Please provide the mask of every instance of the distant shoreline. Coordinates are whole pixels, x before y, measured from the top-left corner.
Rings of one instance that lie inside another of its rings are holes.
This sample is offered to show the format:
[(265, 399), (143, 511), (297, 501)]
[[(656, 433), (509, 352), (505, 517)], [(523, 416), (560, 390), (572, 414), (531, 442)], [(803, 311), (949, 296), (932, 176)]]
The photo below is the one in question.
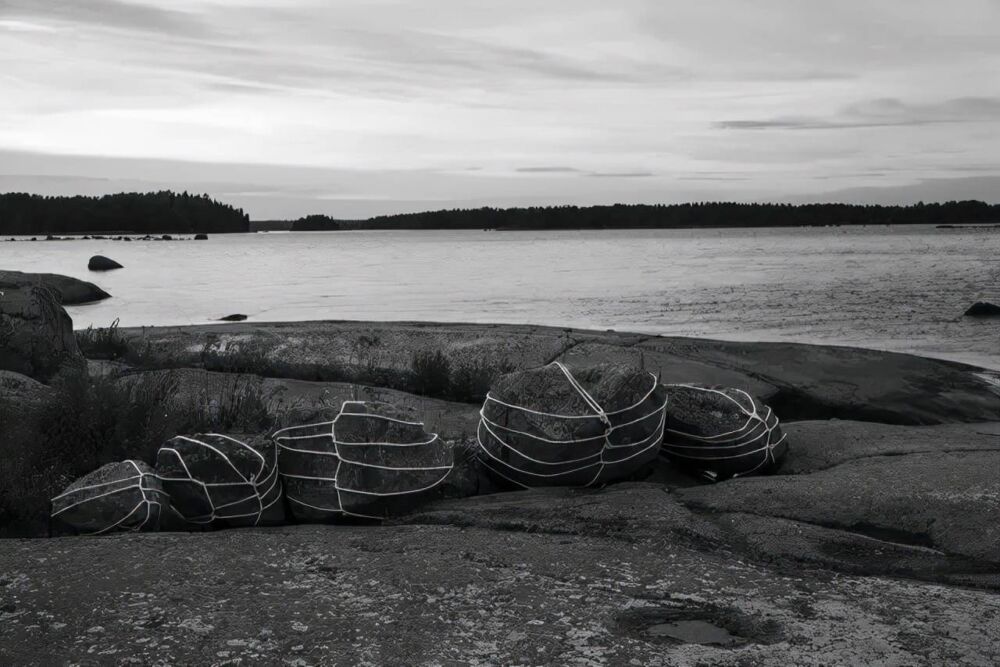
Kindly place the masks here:
[[(1000, 231), (1000, 222), (991, 224), (936, 224), (932, 223), (842, 224), (823, 224), (732, 226), (728, 225), (667, 227), (585, 227), (573, 228), (551, 227), (509, 227), (476, 229), (472, 228), (453, 229), (447, 228), (380, 228), (368, 227), (353, 229), (315, 229), (305, 230), (283, 229), (252, 229), (248, 231), (218, 232), (212, 235), (248, 234), (323, 233), (361, 231), (383, 231), (387, 232), (406, 231), (467, 231), (508, 232), (589, 231), (694, 230), (788, 229), (818, 229), (888, 227), (930, 227), (943, 230), (975, 230)], [(38, 242), (91, 240), (106, 241), (185, 241), (198, 240), (194, 234), (179, 235), (173, 234), (142, 234), (134, 232), (124, 232), (112, 234), (95, 234), (91, 232), (66, 232), (59, 235), (30, 235), (26, 234), (0, 235), (0, 242)]]
[(24, 193), (0, 193), (0, 236), (99, 235), (147, 234), (210, 234), (284, 230), (295, 231), (332, 231), (378, 229), (444, 230), (677, 229), (826, 227), (871, 225), (932, 224), (941, 226), (1000, 225), (1000, 204), (968, 201), (889, 206), (835, 203), (797, 204), (721, 202), (697, 202), (673, 204), (622, 204), (586, 206), (562, 205), (528, 207), (454, 209), (377, 216), (364, 219), (340, 219), (325, 215), (311, 215), (294, 220), (263, 220), (255, 222), (243, 211), (203, 195), (163, 191), (152, 193), (122, 193), (100, 197), (45, 197)]

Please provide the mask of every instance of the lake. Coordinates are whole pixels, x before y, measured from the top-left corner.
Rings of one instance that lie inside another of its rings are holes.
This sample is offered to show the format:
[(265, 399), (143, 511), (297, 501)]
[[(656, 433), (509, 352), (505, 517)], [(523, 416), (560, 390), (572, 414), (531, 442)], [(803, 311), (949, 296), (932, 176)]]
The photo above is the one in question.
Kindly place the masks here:
[[(963, 318), (961, 313), (977, 299), (1000, 301), (1000, 232), (988, 229), (939, 229), (925, 226), (723, 230), (536, 231), (376, 231), (215, 235), (207, 241), (119, 242), (104, 240), (0, 243), (0, 268), (61, 273), (95, 282), (114, 296), (101, 303), (68, 308), (76, 327), (105, 326), (118, 317), (123, 326), (201, 324), (232, 313), (245, 313), (254, 321), (341, 319), (529, 323), (737, 340), (790, 341), (858, 346), (947, 358), (1000, 370), (1000, 321)], [(93, 274), (86, 269), (89, 256), (105, 254), (125, 265), (124, 270)]]

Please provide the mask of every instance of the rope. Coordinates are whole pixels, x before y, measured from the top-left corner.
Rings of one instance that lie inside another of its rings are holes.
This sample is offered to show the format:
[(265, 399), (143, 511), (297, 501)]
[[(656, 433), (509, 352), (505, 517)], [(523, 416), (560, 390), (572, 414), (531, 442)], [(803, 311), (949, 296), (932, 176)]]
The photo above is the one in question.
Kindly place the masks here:
[[(645, 404), (654, 393), (659, 383), (657, 377), (651, 373), (652, 385), (639, 401), (623, 409), (608, 411), (594, 398), (565, 365), (554, 361), (550, 366), (555, 366), (594, 414), (582, 415), (568, 415), (546, 412), (506, 402), (488, 394), (480, 411), (480, 420), (477, 430), (477, 442), (480, 450), (486, 457), (479, 457), (485, 467), (500, 477), (528, 489), (529, 484), (511, 477), (506, 471), (542, 482), (565, 480), (579, 473), (595, 469), (594, 477), (584, 485), (592, 485), (599, 481), (607, 466), (623, 463), (635, 458), (660, 445), (664, 434), (667, 401), (635, 419), (615, 424), (611, 418), (634, 410)], [(604, 425), (601, 434), (579, 438), (554, 439), (499, 424), (486, 414), (491, 402), (509, 409), (559, 420), (596, 419)], [(579, 458), (560, 458), (556, 460), (543, 460), (527, 454), (500, 435), (497, 431), (513, 434), (546, 445), (580, 446), (592, 443), (600, 449)], [(507, 449), (526, 461), (542, 466), (567, 466), (575, 464), (585, 464), (578, 467), (550, 473), (527, 470), (498, 457), (484, 442), (484, 431), (489, 435), (487, 439), (503, 449)], [(650, 435), (636, 442), (615, 445), (611, 439), (617, 430), (649, 420), (658, 415), (657, 424)], [(624, 457), (611, 459), (607, 456), (612, 450), (636, 450)], [(503, 469), (498, 471), (497, 464)]]
[[(384, 519), (385, 517), (368, 515), (349, 508), (350, 504), (344, 502), (342, 494), (355, 494), (376, 498), (391, 498), (424, 493), (435, 488), (445, 481), (454, 469), (453, 459), (448, 465), (404, 466), (369, 463), (344, 455), (354, 448), (406, 448), (433, 447), (440, 441), (437, 433), (430, 433), (428, 438), (407, 442), (376, 441), (366, 442), (342, 440), (337, 438), (337, 425), (344, 418), (373, 419), (423, 430), (425, 423), (399, 419), (371, 412), (354, 411), (354, 406), (366, 407), (369, 403), (362, 401), (345, 401), (337, 416), (331, 421), (285, 428), (278, 431), (272, 436), (279, 450), (279, 474), (286, 479), (285, 494), (291, 502), (325, 514), (371, 519)], [(344, 465), (400, 473), (445, 471), (431, 483), (421, 487), (389, 492), (382, 492), (347, 487), (344, 483), (341, 469)], [(331, 466), (336, 465), (332, 476), (304, 475), (291, 472), (286, 453), (307, 457), (329, 457)], [(322, 506), (307, 502), (300, 496), (302, 490), (294, 480), (304, 480), (308, 482), (321, 482), (337, 495), (336, 507)], [(308, 449), (298, 445), (298, 441), (311, 441), (312, 447)], [(303, 435), (298, 434), (308, 431), (316, 431)], [(297, 443), (293, 447), (289, 442)]]
[[(779, 421), (769, 406), (763, 416), (758, 408), (758, 402), (748, 393), (740, 389), (731, 389), (742, 395), (753, 409), (749, 410), (740, 402), (722, 390), (686, 384), (665, 385), (693, 391), (714, 394), (723, 397), (735, 405), (748, 418), (743, 426), (735, 430), (708, 436), (672, 429), (665, 429), (667, 433), (687, 441), (674, 442), (669, 438), (665, 439), (662, 452), (665, 457), (683, 459), (693, 462), (706, 462), (706, 468), (713, 462), (732, 461), (740, 459), (750, 460), (754, 455), (763, 454), (759, 462), (751, 468), (732, 474), (733, 478), (748, 476), (777, 460), (773, 451), (786, 440), (787, 435), (783, 433), (780, 438), (774, 441), (774, 432), (779, 428)], [(727, 452), (749, 447), (763, 439), (763, 447), (733, 454)], [(716, 470), (702, 470), (703, 474), (714, 481), (719, 476)], [(676, 450), (695, 450), (689, 453)]]
[[(180, 440), (193, 446), (207, 449), (226, 465), (236, 477), (237, 481), (207, 482), (193, 474), (182, 453), (175, 447), (163, 446), (157, 453), (158, 465), (161, 456), (172, 455), (184, 470), (186, 477), (169, 477), (156, 473), (156, 477), (167, 486), (171, 484), (192, 484), (199, 488), (209, 507), (209, 513), (193, 516), (184, 515), (172, 502), (170, 510), (187, 522), (206, 526), (218, 520), (253, 519), (253, 526), (258, 526), (264, 513), (281, 499), (281, 490), (277, 469), (277, 446), (273, 446), (271, 457), (272, 463), (269, 470), (266, 458), (254, 448), (243, 442), (222, 434), (208, 433), (204, 437), (218, 438), (233, 444), (237, 448), (250, 453), (259, 460), (258, 470), (248, 476), (235, 464), (227, 453), (206, 441), (186, 436), (177, 436), (174, 440)], [(246, 495), (228, 502), (219, 502), (213, 494), (214, 490), (246, 486)], [(248, 504), (256, 504), (256, 510), (240, 512), (221, 511), (231, 507)], [(265, 504), (265, 499), (275, 492), (272, 499)]]
[(145, 515), (141, 522), (126, 529), (132, 532), (142, 531), (151, 521), (158, 521), (162, 507), (159, 497), (168, 495), (162, 490), (147, 485), (147, 480), (156, 476), (142, 471), (135, 460), (124, 461), (135, 469), (136, 474), (116, 480), (77, 487), (66, 491), (52, 498), (53, 509), (59, 501), (87, 491), (134, 481), (138, 482), (92, 496), (83, 498), (52, 512), (51, 517), (57, 517), (72, 509), (100, 499), (128, 491), (138, 490), (141, 498), (137, 504), (124, 516), (114, 523), (95, 531), (80, 533), (84, 535), (98, 535), (108, 533), (122, 526), (145, 508)]

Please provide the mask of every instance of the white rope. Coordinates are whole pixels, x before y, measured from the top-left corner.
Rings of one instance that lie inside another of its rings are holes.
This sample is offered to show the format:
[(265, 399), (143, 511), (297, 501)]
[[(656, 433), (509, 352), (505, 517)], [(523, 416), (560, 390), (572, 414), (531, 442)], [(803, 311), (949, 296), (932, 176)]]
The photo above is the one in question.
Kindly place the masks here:
[[(550, 480), (569, 477), (595, 468), (595, 475), (586, 485), (597, 483), (607, 466), (620, 464), (642, 455), (661, 443), (665, 429), (667, 400), (643, 416), (618, 424), (613, 424), (610, 416), (622, 415), (643, 405), (654, 393), (659, 383), (655, 375), (649, 374), (653, 381), (652, 386), (639, 401), (623, 409), (608, 412), (601, 405), (572, 374), (566, 366), (554, 361), (552, 365), (560, 370), (570, 385), (590, 409), (594, 411), (595, 415), (564, 415), (545, 412), (500, 401), (488, 394), (480, 413), (480, 421), (477, 431), (477, 441), (480, 450), (486, 454), (489, 459), (481, 459), (484, 465), (499, 476), (520, 486), (528, 488), (526, 483), (513, 479), (496, 468), (495, 463), (507, 470), (538, 480)], [(559, 419), (599, 419), (604, 426), (600, 434), (588, 437), (559, 440), (512, 428), (498, 423), (487, 416), (487, 407), (491, 402), (525, 413)], [(591, 442), (600, 442), (600, 449), (586, 456), (572, 459), (543, 460), (530, 456), (500, 436), (497, 429), (549, 445), (584, 445)], [(585, 465), (553, 473), (544, 473), (526, 470), (501, 459), (486, 446), (483, 437), (484, 430), (488, 433), (492, 442), (499, 446), (510, 450), (523, 459), (542, 466), (565, 466), (587, 462)], [(615, 445), (610, 438), (617, 430), (643, 422), (658, 414), (659, 418), (656, 426), (650, 435), (636, 442)], [(621, 458), (609, 459), (608, 454), (614, 450), (637, 450)]]
[[(639, 447), (639, 450), (622, 459), (607, 460), (604, 455), (612, 447), (605, 447), (599, 452), (588, 458), (601, 457), (598, 461), (573, 469), (549, 474), (530, 471), (518, 467), (497, 457), (484, 446), (478, 432), (477, 437), (480, 447), (490, 458), (511, 470), (527, 476), (545, 479), (571, 475), (598, 466), (601, 473), (604, 466), (625, 462), (643, 454), (652, 448), (659, 446), (663, 436), (662, 428), (666, 417), (664, 412), (658, 425), (651, 435), (630, 445), (613, 447), (614, 449), (633, 448)], [(507, 443), (498, 440), (499, 444), (509, 448), (520, 456), (533, 462), (548, 465), (567, 465), (573, 463), (580, 462), (580, 460), (566, 460), (558, 462), (543, 462), (529, 457)], [(530, 486), (519, 482), (520, 485), (530, 489)], [(595, 483), (593, 479), (587, 485)]]
[[(744, 459), (763, 453), (759, 462), (750, 469), (732, 474), (733, 478), (749, 475), (769, 464), (776, 462), (774, 451), (787, 437), (785, 433), (776, 441), (772, 442), (773, 435), (780, 423), (769, 406), (765, 406), (766, 412), (762, 415), (758, 408), (758, 402), (748, 393), (739, 389), (731, 389), (745, 397), (753, 410), (749, 410), (737, 400), (720, 390), (687, 384), (667, 385), (722, 396), (734, 404), (747, 418), (746, 423), (739, 429), (709, 436), (700, 435), (672, 429), (665, 429), (669, 433), (690, 442), (675, 442), (665, 438), (662, 451), (664, 456), (707, 463)], [(734, 454), (726, 454), (726, 450), (735, 450), (751, 446), (765, 438), (763, 447)], [(717, 479), (718, 475), (715, 471), (702, 471), (711, 479)], [(678, 451), (679, 449), (696, 450), (699, 454)], [(773, 417), (773, 424), (768, 423)]]
[(52, 512), (51, 516), (56, 517), (62, 515), (69, 510), (97, 500), (128, 491), (139, 490), (140, 500), (127, 514), (114, 523), (99, 530), (80, 534), (87, 535), (98, 535), (113, 531), (124, 524), (145, 508), (145, 516), (141, 523), (127, 528), (130, 532), (139, 532), (155, 517), (152, 508), (156, 506), (156, 517), (158, 517), (163, 508), (158, 496), (166, 496), (165, 491), (145, 485), (147, 478), (156, 477), (151, 473), (144, 473), (135, 460), (124, 461), (135, 469), (136, 475), (101, 483), (81, 486), (68, 490), (51, 499), (53, 506), (60, 500), (84, 492), (137, 480), (137, 484), (131, 484), (96, 495), (83, 498)]
[[(285, 484), (285, 494), (291, 502), (320, 512), (370, 519), (384, 519), (346, 509), (341, 493), (388, 498), (419, 494), (431, 490), (444, 482), (454, 469), (454, 460), (443, 466), (396, 466), (370, 463), (343, 456), (352, 448), (409, 448), (434, 446), (439, 440), (439, 434), (431, 433), (428, 438), (412, 442), (391, 442), (387, 441), (361, 442), (341, 440), (337, 438), (337, 427), (342, 418), (374, 419), (424, 430), (424, 422), (410, 421), (364, 411), (354, 411), (354, 406), (366, 407), (369, 403), (362, 401), (345, 401), (336, 417), (331, 421), (285, 428), (276, 432), (273, 437), (280, 451), (308, 457), (331, 457), (337, 464), (332, 477), (304, 475), (288, 472), (286, 463), (284, 468), (279, 464), (279, 474), (285, 479), (327, 483), (337, 496), (337, 508), (323, 507), (306, 502), (296, 495), (302, 491), (297, 484)], [(379, 492), (345, 487), (341, 483), (342, 478), (341, 467), (345, 465), (401, 473), (446, 471), (432, 483), (421, 488), (390, 492)], [(328, 449), (316, 449), (290, 446), (287, 441), (312, 440), (317, 447), (321, 441)], [(308, 435), (296, 435), (308, 430), (319, 431)], [(329, 431), (320, 430), (328, 426)]]
[[(648, 392), (637, 402), (625, 408), (613, 411), (603, 411), (597, 414), (577, 415), (569, 415), (539, 411), (522, 406), (505, 402), (493, 396), (492, 393), (488, 393), (485, 399), (486, 402), (493, 402), (501, 405), (505, 407), (536, 415), (561, 419), (600, 419), (601, 414), (612, 416), (624, 413), (634, 409), (642, 405), (655, 391), (659, 383), (654, 374), (650, 373), (649, 375), (654, 378), (654, 383)], [(549, 365), (554, 365), (561, 369), (564, 374), (569, 373), (568, 369), (562, 364), (558, 362), (554, 362)], [(570, 381), (577, 384), (575, 378)], [(567, 377), (572, 377), (571, 374)]]
[[(205, 437), (219, 438), (229, 442), (259, 459), (259, 467), (256, 473), (245, 474), (236, 466), (227, 453), (208, 442), (185, 436), (178, 436), (174, 438), (208, 450), (225, 463), (238, 479), (234, 481), (208, 482), (194, 475), (181, 452), (174, 447), (160, 447), (157, 458), (162, 454), (172, 455), (180, 464), (188, 477), (170, 477), (154, 474), (162, 483), (192, 484), (201, 489), (201, 494), (209, 507), (209, 513), (192, 516), (184, 515), (175, 505), (171, 505), (172, 510), (186, 521), (198, 524), (210, 524), (217, 520), (228, 520), (254, 518), (253, 526), (259, 525), (265, 511), (274, 505), (281, 496), (277, 466), (277, 446), (272, 442), (272, 467), (268, 472), (267, 459), (252, 446), (224, 434), (208, 433)], [(212, 490), (246, 486), (246, 495), (228, 502), (219, 502)], [(222, 510), (247, 503), (256, 503), (257, 511), (243, 512), (228, 512)], [(265, 504), (263, 500), (277, 488), (276, 497)]]
[(668, 429), (668, 432), (678, 433), (677, 434), (696, 439), (714, 439), (740, 433), (750, 425), (755, 419), (759, 419), (756, 403), (752, 397), (746, 392), (742, 390), (734, 388), (733, 390), (738, 392), (744, 395), (753, 407), (753, 412), (748, 411), (743, 405), (724, 392), (715, 389), (699, 387), (694, 385), (680, 384), (665, 385), (665, 386), (686, 388), (687, 389), (720, 395), (736, 405), (738, 409), (747, 416), (747, 420), (744, 425), (736, 430), (710, 436), (698, 436)]
[[(574, 444), (596, 440), (606, 440), (608, 435), (619, 429), (644, 421), (658, 414), (661, 410), (665, 410), (668, 401), (665, 400), (662, 406), (636, 419), (606, 428), (604, 432), (594, 436), (564, 440), (549, 439), (502, 425), (492, 420), (485, 415), (484, 408), (480, 410), (481, 421), (487, 425), (487, 429), (499, 440), (500, 439), (492, 430), (496, 428), (550, 444)], [(609, 448), (619, 448), (623, 445), (609, 445)], [(626, 447), (631, 445), (624, 445)]]

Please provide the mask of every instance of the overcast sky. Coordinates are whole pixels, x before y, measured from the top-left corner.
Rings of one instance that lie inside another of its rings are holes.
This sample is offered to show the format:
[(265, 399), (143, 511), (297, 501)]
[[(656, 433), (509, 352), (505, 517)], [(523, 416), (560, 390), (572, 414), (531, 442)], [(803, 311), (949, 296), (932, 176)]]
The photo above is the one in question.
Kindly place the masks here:
[(167, 187), (205, 192), (243, 207), (257, 219), (321, 212), (344, 217), (452, 206), (717, 200), (801, 200), (910, 201), (970, 196), (1000, 202), (1000, 0), (843, 0), (832, 2), (793, 0), (505, 0), (501, 1), (439, 0), (0, 0), (0, 190), (85, 194)]

